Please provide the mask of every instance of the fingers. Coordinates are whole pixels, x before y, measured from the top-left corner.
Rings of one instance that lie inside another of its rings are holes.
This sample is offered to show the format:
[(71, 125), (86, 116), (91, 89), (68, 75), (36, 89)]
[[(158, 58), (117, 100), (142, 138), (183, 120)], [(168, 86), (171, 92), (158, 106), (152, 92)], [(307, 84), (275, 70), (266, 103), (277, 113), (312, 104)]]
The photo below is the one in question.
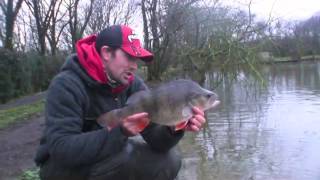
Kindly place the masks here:
[(139, 113), (129, 116), (123, 120), (122, 127), (125, 131), (128, 136), (132, 136), (136, 135), (142, 131), (147, 127), (150, 122), (148, 115), (148, 113), (142, 112), (144, 113)]
[(204, 124), (206, 121), (205, 117), (201, 115), (195, 115), (194, 118), (202, 124)]
[[(206, 121), (205, 116), (204, 118), (205, 113), (204, 112), (201, 108), (194, 106), (192, 109), (194, 114), (192, 118), (191, 118), (187, 127), (186, 126), (186, 130), (190, 131), (197, 132), (202, 128)], [(211, 108), (213, 108), (217, 107), (220, 103), (219, 99), (218, 101), (217, 99), (213, 104)]]
[(197, 132), (200, 131), (200, 128), (194, 125), (192, 125), (190, 126), (192, 130)]
[(128, 128), (131, 133), (134, 134), (140, 133), (143, 129), (145, 129), (149, 123), (150, 122), (148, 118), (141, 118), (143, 119), (139, 119), (139, 123), (137, 123), (133, 125), (130, 126), (130, 128)]
[(191, 124), (185, 128), (187, 129), (185, 130), (189, 131), (196, 132), (200, 131), (200, 128), (192, 124)]
[(192, 119), (188, 122), (192, 125), (194, 125), (198, 127), (201, 127), (203, 123), (194, 118), (190, 118)]
[(197, 107), (193, 107), (192, 109), (194, 113), (194, 115), (189, 121), (189, 123), (186, 129), (186, 130), (196, 132), (200, 131), (200, 130), (203, 126), (205, 124), (206, 120), (204, 116), (204, 111)]
[(193, 107), (192, 108), (193, 112), (196, 114), (198, 114), (204, 116), (204, 111), (199, 108), (195, 106)]
[(144, 112), (140, 113), (138, 113), (127, 117), (126, 119), (129, 121), (135, 121), (139, 119), (146, 118), (148, 118), (148, 113)]
[(189, 124), (188, 126), (190, 127), (186, 129), (188, 130), (195, 131), (199, 131), (203, 126), (205, 124), (206, 120), (203, 116), (197, 115), (196, 116), (190, 119)]

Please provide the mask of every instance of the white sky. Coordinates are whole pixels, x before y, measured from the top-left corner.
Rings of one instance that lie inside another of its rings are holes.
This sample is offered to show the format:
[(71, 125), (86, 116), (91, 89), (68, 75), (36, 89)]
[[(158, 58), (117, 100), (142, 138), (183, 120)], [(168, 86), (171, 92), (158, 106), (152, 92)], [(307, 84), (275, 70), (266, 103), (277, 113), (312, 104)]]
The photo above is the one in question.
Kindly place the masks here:
[[(269, 17), (270, 11), (272, 11), (272, 17), (278, 17), (282, 18), (286, 20), (299, 20), (306, 19), (317, 13), (318, 14), (320, 15), (320, 0), (253, 0), (251, 8), (252, 12), (258, 16), (258, 18), (263, 18), (265, 19)], [(249, 0), (222, 0), (223, 3), (231, 4), (240, 6), (249, 2)]]

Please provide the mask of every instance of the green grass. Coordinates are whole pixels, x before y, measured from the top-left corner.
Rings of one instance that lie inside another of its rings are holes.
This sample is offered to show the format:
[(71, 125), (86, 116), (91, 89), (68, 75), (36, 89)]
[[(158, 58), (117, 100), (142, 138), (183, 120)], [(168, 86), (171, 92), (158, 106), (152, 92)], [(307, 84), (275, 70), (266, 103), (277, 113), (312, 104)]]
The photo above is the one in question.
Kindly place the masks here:
[[(275, 57), (273, 61), (276, 62), (287, 62), (292, 61), (292, 58), (287, 56), (288, 57)], [(318, 60), (320, 60), (320, 55), (313, 55), (315, 56), (311, 55), (307, 55), (309, 56), (303, 56), (302, 55), (301, 60), (313, 60), (313, 58), (314, 58)]]
[(24, 171), (22, 175), (20, 176), (19, 180), (40, 180), (39, 173), (39, 168), (34, 168), (36, 169), (32, 169)]
[(291, 59), (291, 57), (278, 57), (273, 59), (275, 60), (273, 61), (278, 62), (284, 62), (292, 60)]
[(42, 100), (35, 103), (28, 105), (19, 106), (14, 108), (12, 108), (5, 110), (0, 110), (0, 129), (2, 129), (7, 127), (10, 125), (27, 119), (34, 115), (35, 115), (43, 111), (44, 109), (44, 101)]
[(315, 56), (311, 55), (307, 55), (309, 56), (304, 56), (300, 58), (303, 60), (307, 60), (315, 58), (316, 59), (320, 59), (320, 55), (313, 55)]

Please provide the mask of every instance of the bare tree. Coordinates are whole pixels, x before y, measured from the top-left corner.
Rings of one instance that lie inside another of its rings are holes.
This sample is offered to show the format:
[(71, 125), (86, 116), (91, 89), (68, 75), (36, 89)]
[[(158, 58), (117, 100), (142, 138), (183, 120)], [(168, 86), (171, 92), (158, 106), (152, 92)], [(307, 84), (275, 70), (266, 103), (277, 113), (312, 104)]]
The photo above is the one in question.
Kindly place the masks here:
[[(69, 0), (67, 3), (68, 16), (69, 32), (71, 37), (72, 49), (74, 52), (75, 50), (75, 45), (76, 41), (80, 39), (83, 35), (92, 14), (93, 9), (93, 5), (95, 0), (90, 0), (89, 4), (86, 4), (84, 8), (83, 14), (78, 14), (80, 6), (79, 8), (79, 6), (80, 0)], [(83, 16), (83, 17), (80, 16), (84, 15)]]
[(66, 10), (62, 12), (61, 11), (60, 9), (63, 1), (61, 0), (60, 0), (56, 2), (57, 4), (56, 8), (51, 8), (51, 11), (52, 17), (50, 20), (49, 26), (48, 28), (48, 32), (46, 35), (50, 45), (51, 54), (54, 55), (56, 54), (57, 49), (57, 45), (63, 31), (68, 24), (68, 22), (64, 20), (66, 16), (67, 12), (67, 10)]
[(54, 10), (56, 6), (57, 2), (56, 0), (50, 0), (49, 3), (47, 1), (35, 0), (25, 0), (32, 14), (35, 19), (36, 26), (38, 39), (38, 43), (40, 47), (39, 50), (40, 54), (43, 55), (45, 54), (47, 49), (46, 44), (46, 37), (49, 26), (52, 18), (54, 14)]
[(96, 0), (93, 7), (93, 11), (91, 19), (93, 20), (89, 21), (88, 26), (90, 33), (94, 33), (99, 31), (110, 24), (111, 15), (113, 8), (114, 10), (117, 3), (117, 1), (115, 0)]
[(93, 7), (93, 11), (92, 13), (91, 20), (89, 21), (87, 30), (89, 34), (95, 33), (100, 31), (110, 25), (117, 24), (123, 24), (128, 25), (133, 18), (137, 10), (136, 5), (133, 0), (128, 1), (126, 0), (96, 0)]
[(4, 17), (4, 16), (0, 10), (0, 39), (2, 47), (3, 46), (5, 34), (4, 36), (5, 31), (4, 33), (5, 26)]
[(17, 50), (19, 50), (23, 52), (26, 52), (27, 46), (28, 32), (30, 32), (30, 24), (27, 23), (28, 12), (25, 12), (22, 8), (17, 18), (17, 24), (19, 24), (16, 29), (16, 35), (17, 33), (16, 39), (17, 39), (15, 43), (17, 47)]
[(185, 22), (183, 18), (185, 17), (184, 15), (189, 7), (198, 2), (198, 0), (191, 0), (183, 1), (169, 0), (165, 1), (153, 0), (141, 0), (141, 10), (143, 22), (144, 37), (144, 41), (146, 48), (153, 51), (156, 59), (153, 63), (148, 65), (148, 80), (157, 80), (161, 79), (161, 75), (167, 68), (171, 59), (168, 50), (173, 44), (172, 37), (184, 26)]
[(5, 30), (6, 28), (5, 36), (5, 40), (4, 47), (11, 50), (13, 49), (13, 34), (15, 21), (18, 13), (22, 5), (23, 1), (24, 0), (18, 0), (15, 5), (15, 7), (13, 0), (7, 0), (6, 2), (3, 0), (4, 1), (0, 1), (0, 7), (5, 17)]

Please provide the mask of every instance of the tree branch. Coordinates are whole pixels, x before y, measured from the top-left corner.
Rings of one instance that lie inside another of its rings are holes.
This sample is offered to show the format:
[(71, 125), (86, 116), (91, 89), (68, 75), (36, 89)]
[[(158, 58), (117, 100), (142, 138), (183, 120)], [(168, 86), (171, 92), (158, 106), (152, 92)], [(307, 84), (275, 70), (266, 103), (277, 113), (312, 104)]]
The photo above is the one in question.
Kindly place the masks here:
[(19, 11), (19, 10), (21, 7), (24, 0), (18, 0), (18, 1), (15, 8), (14, 9), (14, 14), (13, 12), (14, 19), (16, 17)]

